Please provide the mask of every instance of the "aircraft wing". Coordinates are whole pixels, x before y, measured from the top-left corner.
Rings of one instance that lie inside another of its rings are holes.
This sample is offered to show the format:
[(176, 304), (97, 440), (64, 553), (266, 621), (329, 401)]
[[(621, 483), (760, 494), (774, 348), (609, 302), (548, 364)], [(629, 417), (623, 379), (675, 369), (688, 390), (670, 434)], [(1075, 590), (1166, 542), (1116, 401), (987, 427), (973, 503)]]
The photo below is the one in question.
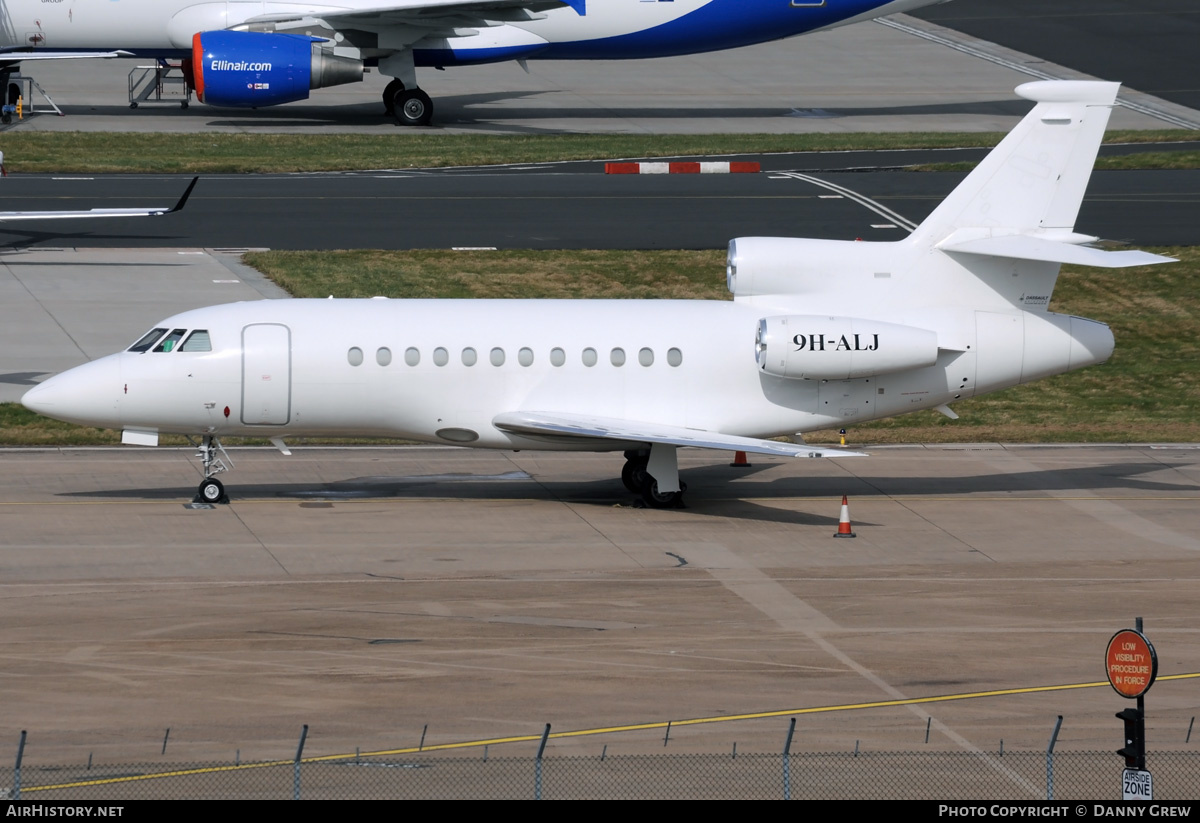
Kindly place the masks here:
[(88, 59), (103, 59), (135, 56), (130, 52), (119, 50), (114, 51), (92, 52), (76, 51), (60, 52), (41, 50), (20, 51), (16, 50), (0, 50), (0, 64), (11, 62), (21, 62), (35, 60)]
[(111, 217), (136, 217), (159, 216), (181, 211), (200, 177), (195, 176), (177, 203), (170, 207), (92, 209), (86, 210), (30, 211), (0, 211), (0, 222), (36, 220)]
[(502, 16), (523, 11), (531, 13), (564, 6), (572, 8), (582, 17), (586, 12), (585, 0), (381, 0), (377, 4), (361, 8), (332, 11), (314, 10), (259, 15), (246, 19), (242, 24), (296, 22), (318, 18), (336, 27), (367, 23), (412, 22), (422, 19), (432, 20), (459, 15), (473, 16), (486, 19), (494, 15)]
[(864, 453), (730, 435), (709, 431), (656, 423), (649, 423), (560, 412), (517, 411), (499, 414), (492, 421), (498, 429), (509, 433), (555, 438), (574, 438), (662, 444), (795, 457), (864, 457)]

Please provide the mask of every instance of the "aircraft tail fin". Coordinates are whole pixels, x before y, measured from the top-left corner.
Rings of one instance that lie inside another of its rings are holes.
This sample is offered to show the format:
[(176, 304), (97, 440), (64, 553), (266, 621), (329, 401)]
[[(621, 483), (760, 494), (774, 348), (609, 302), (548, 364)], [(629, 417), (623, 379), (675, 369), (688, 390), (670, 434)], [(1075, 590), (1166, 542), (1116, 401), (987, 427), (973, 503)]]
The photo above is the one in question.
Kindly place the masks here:
[(910, 236), (911, 240), (933, 246), (947, 239), (958, 229), (973, 229), (975, 234), (1071, 234), (1119, 86), (1119, 83), (1094, 81), (1039, 81), (1018, 86), (1016, 93), (1038, 103), (1031, 111)]

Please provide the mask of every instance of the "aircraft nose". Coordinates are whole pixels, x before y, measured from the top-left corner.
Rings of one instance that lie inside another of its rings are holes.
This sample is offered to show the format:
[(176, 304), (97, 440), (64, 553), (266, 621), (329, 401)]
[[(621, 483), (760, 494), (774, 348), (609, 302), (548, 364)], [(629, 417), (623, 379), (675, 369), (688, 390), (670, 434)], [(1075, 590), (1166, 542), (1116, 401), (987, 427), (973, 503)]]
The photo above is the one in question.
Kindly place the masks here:
[(71, 423), (108, 428), (121, 428), (118, 405), (122, 390), (119, 355), (112, 355), (82, 365), (47, 379), (24, 394), (21, 401), (26, 408), (45, 416)]

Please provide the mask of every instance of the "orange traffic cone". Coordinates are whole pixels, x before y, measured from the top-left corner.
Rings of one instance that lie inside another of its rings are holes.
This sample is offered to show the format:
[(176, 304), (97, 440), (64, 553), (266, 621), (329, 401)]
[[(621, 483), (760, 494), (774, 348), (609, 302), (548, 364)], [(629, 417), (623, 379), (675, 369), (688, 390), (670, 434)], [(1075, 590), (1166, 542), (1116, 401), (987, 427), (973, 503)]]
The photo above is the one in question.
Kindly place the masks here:
[(838, 530), (833, 536), (836, 538), (853, 538), (857, 536), (851, 529), (849, 514), (848, 500), (846, 495), (843, 495), (841, 506)]
[(735, 451), (735, 459), (733, 463), (729, 464), (732, 467), (746, 468), (751, 467), (751, 464), (747, 461), (746, 452), (744, 451)]

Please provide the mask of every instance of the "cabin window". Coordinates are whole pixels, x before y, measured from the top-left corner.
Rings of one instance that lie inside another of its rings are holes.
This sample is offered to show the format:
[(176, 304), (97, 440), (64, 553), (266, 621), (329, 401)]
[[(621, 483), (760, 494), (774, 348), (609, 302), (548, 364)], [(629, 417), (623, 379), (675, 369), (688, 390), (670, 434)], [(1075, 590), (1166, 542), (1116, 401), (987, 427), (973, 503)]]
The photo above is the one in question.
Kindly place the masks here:
[(597, 353), (595, 349), (589, 347), (584, 349), (582, 353), (582, 361), (585, 366), (590, 367), (595, 366), (597, 362)]
[(496, 347), (490, 350), (490, 361), (492, 365), (498, 367), (503, 365), (505, 361), (505, 353), (503, 349), (498, 347)]
[(667, 361), (670, 366), (677, 367), (681, 365), (682, 361), (682, 353), (680, 349), (676, 348), (669, 348), (667, 355)]
[(410, 367), (419, 365), (420, 360), (420, 350), (414, 347), (408, 347), (405, 352), (405, 363)]
[(613, 348), (610, 353), (610, 361), (613, 366), (619, 367), (625, 365), (626, 358), (624, 350), (618, 347), (619, 348)]
[(475, 349), (471, 347), (467, 347), (462, 350), (461, 358), (464, 366), (474, 366), (477, 362), (477, 353)]
[(207, 352), (212, 351), (211, 340), (208, 330), (195, 330), (189, 334), (187, 338), (183, 343), (179, 350), (185, 352)]
[(526, 367), (531, 366), (534, 361), (534, 355), (533, 350), (527, 347), (522, 347), (518, 353), (518, 361), (521, 366)]
[(380, 347), (376, 353), (376, 360), (378, 365), (384, 367), (390, 365), (392, 358), (392, 353), (390, 349), (386, 347)]
[(654, 364), (654, 353), (652, 349), (648, 348), (643, 348), (639, 350), (638, 359), (641, 366), (648, 367)]
[(153, 350), (155, 352), (163, 352), (168, 353), (174, 350), (187, 331), (184, 329), (175, 329), (162, 340)]
[(129, 352), (134, 352), (143, 353), (149, 350), (153, 345), (167, 330), (166, 328), (156, 328), (147, 333), (128, 349)]
[(550, 353), (550, 361), (553, 366), (560, 367), (564, 365), (566, 360), (565, 352), (562, 348), (554, 347)]
[(440, 367), (446, 365), (449, 359), (448, 350), (443, 347), (436, 347), (433, 352), (433, 358), (434, 364)]
[(357, 347), (351, 347), (348, 351), (347, 358), (350, 365), (356, 367), (361, 365), (363, 361), (363, 352), (361, 348)]

